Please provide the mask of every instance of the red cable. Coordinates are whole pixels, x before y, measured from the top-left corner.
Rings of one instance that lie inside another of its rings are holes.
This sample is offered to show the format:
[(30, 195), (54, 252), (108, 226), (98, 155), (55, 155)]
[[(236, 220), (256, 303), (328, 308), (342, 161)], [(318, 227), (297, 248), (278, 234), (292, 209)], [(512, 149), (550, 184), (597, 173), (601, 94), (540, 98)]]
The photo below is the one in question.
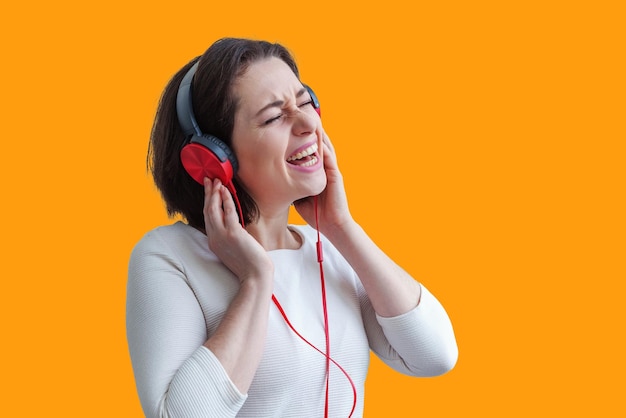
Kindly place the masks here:
[(316, 222), (317, 240), (316, 246), (317, 252), (317, 258), (320, 269), (320, 277), (322, 298), (326, 344), (326, 383), (325, 414), (325, 418), (328, 418), (329, 396), (330, 359), (330, 340), (329, 335), (330, 333), (329, 328), (325, 282), (323, 267), (323, 252), (321, 239), (319, 229), (317, 196), (314, 196), (315, 224)]
[(356, 401), (357, 397), (356, 388), (352, 380), (349, 375), (342, 366), (338, 364), (335, 360), (329, 357), (321, 350), (311, 343), (297, 331), (294, 327), (290, 322), (285, 312), (275, 296), (272, 294), (272, 299), (275, 304), (282, 315), (285, 321), (291, 330), (301, 339), (315, 350), (326, 357), (327, 359), (340, 369), (343, 374), (345, 375), (352, 387), (353, 393), (353, 405), (349, 417), (351, 417), (355, 409), (356, 405)]

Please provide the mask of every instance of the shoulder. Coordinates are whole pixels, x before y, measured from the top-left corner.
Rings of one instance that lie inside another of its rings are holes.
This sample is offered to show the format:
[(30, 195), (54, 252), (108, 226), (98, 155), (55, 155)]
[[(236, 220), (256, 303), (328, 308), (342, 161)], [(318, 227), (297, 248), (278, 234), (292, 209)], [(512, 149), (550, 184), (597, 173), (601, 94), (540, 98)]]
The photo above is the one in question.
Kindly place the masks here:
[(147, 232), (137, 243), (134, 247), (131, 253), (131, 262), (133, 259), (156, 256), (166, 257), (178, 260), (182, 260), (193, 254), (213, 255), (208, 249), (206, 242), (206, 237), (203, 233), (180, 221), (173, 224), (164, 226), (160, 226)]
[(170, 243), (174, 243), (185, 239), (185, 237), (190, 237), (191, 231), (188, 230), (189, 226), (181, 222), (177, 222), (173, 224), (157, 227), (149, 231), (138, 241), (133, 250), (133, 253), (143, 250), (153, 248), (160, 248), (164, 250), (168, 247)]

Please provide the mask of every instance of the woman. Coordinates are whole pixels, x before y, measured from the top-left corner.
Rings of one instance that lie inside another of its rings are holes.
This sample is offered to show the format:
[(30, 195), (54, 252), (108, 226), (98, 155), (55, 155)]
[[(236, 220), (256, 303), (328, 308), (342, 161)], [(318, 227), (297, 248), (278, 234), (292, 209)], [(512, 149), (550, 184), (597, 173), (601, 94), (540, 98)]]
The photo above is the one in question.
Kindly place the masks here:
[[(415, 376), (434, 376), (450, 371), (457, 359), (457, 347), (448, 315), (436, 299), (380, 250), (350, 215), (333, 145), (323, 130), (313, 94), (300, 82), (296, 65), (288, 50), (277, 44), (241, 39), (221, 39), (178, 72), (168, 84), (161, 99), (152, 132), (149, 157), (152, 173), (170, 214), (180, 214), (186, 220), (148, 232), (136, 246), (130, 259), (127, 301), (127, 330), (129, 347), (139, 395), (145, 414), (150, 417), (357, 417), (363, 414), (363, 389), (371, 350), (396, 371)], [(189, 132), (176, 100), (187, 81), (198, 132), (217, 136), (233, 152), (233, 166), (240, 165), (233, 179), (192, 178), (181, 162), (181, 150), (190, 145)], [(318, 251), (318, 233), (313, 227), (288, 225), (289, 206), (293, 204), (307, 224), (317, 226), (323, 237)]]

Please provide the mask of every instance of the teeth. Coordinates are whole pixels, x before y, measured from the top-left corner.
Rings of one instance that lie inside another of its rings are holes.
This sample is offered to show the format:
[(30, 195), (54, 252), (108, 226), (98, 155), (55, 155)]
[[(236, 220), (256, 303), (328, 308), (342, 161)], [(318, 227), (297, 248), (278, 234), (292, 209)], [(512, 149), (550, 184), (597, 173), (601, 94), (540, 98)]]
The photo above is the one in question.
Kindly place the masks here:
[(310, 161), (307, 161), (307, 162), (300, 165), (300, 167), (304, 167), (313, 166), (317, 161), (318, 160), (317, 157), (312, 157)]
[(318, 145), (315, 143), (304, 150), (288, 158), (287, 161), (292, 161), (300, 159), (313, 154), (314, 153), (318, 150)]

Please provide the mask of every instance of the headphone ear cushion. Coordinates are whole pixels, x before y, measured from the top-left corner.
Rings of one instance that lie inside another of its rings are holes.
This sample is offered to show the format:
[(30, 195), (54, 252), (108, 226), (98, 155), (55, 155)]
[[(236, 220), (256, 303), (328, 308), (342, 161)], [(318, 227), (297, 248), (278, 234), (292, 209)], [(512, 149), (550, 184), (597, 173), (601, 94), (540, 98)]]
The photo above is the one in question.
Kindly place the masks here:
[(314, 108), (320, 117), (321, 117), (321, 110), (320, 103), (316, 95), (312, 89), (307, 85), (305, 83), (304, 87), (306, 88), (310, 95), (312, 102), (312, 104)]
[(205, 176), (211, 179), (219, 179), (225, 185), (231, 184), (232, 179), (238, 168), (238, 163), (234, 154), (227, 145), (216, 137), (208, 134), (204, 134), (201, 136), (194, 135), (188, 144), (183, 147), (180, 155), (182, 164), (190, 176), (199, 183), (202, 184)]

